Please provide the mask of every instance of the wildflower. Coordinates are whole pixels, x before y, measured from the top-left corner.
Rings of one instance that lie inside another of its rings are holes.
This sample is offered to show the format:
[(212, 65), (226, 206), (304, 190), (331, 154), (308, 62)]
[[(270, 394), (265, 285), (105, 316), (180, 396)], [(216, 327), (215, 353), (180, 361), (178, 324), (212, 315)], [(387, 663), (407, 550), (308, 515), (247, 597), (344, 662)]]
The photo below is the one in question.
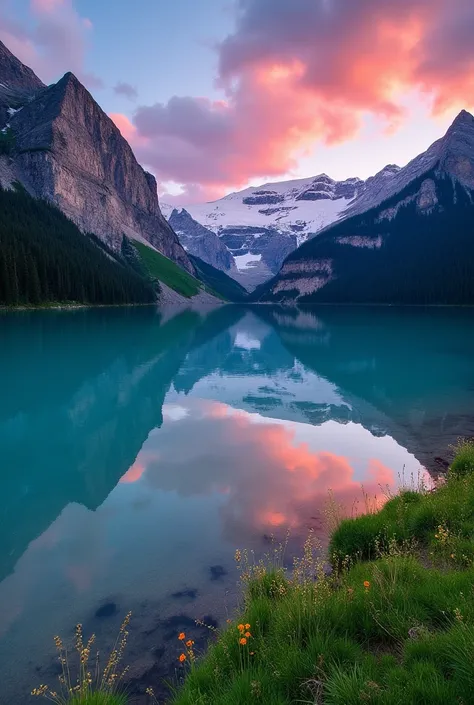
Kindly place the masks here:
[(455, 558), (455, 555), (453, 554), (452, 553), (450, 557), (452, 558), (450, 559), (453, 559)]
[(186, 647), (190, 648), (194, 645), (194, 641), (190, 639), (187, 641), (186, 642)]
[(232, 620), (231, 619), (227, 619), (226, 622), (227, 624), (231, 624)]
[(235, 552), (235, 560), (238, 564), (241, 561), (242, 557), (241, 551), (238, 548)]
[(248, 630), (252, 627), (251, 626), (248, 622), (246, 625), (245, 623), (245, 629)]
[(179, 660), (182, 664), (186, 659), (186, 655), (187, 654), (181, 653), (179, 657)]
[(153, 688), (149, 687), (146, 690), (146, 694), (152, 697), (154, 696), (154, 693)]
[(365, 589), (369, 589), (370, 587), (370, 582), (367, 580), (365, 580), (363, 584)]
[(185, 639), (185, 634), (186, 633), (182, 632), (178, 635), (178, 639), (182, 641)]
[(251, 651), (253, 652), (250, 652), (250, 656), (253, 656), (255, 652)]
[(239, 632), (244, 632), (245, 630), (245, 626), (243, 624), (239, 624), (237, 628), (238, 628)]
[(240, 637), (239, 644), (242, 645), (246, 645), (247, 643), (247, 638), (243, 637), (241, 639)]
[(246, 631), (244, 635), (246, 638), (250, 638), (251, 637), (251, 633), (247, 631), (247, 633)]

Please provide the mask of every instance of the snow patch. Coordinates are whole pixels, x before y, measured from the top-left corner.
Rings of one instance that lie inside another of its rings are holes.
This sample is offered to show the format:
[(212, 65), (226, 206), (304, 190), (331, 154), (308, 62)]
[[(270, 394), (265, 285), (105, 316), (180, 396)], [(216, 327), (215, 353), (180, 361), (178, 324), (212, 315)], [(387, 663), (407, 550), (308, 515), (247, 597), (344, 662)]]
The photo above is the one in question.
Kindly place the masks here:
[(252, 337), (244, 331), (239, 331), (236, 335), (234, 342), (234, 347), (241, 348), (247, 350), (259, 350), (261, 347), (260, 341)]
[(238, 270), (243, 271), (253, 267), (257, 265), (261, 261), (262, 255), (260, 254), (255, 254), (247, 253), (243, 255), (234, 255), (234, 259)]

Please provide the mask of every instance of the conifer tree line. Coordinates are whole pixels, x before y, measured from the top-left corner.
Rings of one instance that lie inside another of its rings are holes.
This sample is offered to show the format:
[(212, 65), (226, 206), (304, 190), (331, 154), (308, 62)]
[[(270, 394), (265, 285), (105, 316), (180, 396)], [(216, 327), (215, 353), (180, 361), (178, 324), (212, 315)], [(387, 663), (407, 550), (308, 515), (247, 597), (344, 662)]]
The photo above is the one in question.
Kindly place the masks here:
[(56, 208), (45, 201), (32, 198), (18, 183), (13, 191), (0, 189), (0, 305), (34, 305), (52, 302), (73, 302), (91, 304), (152, 303), (156, 297), (151, 285), (125, 262), (118, 261), (108, 254), (104, 245), (99, 245), (95, 238), (83, 235), (75, 225)]

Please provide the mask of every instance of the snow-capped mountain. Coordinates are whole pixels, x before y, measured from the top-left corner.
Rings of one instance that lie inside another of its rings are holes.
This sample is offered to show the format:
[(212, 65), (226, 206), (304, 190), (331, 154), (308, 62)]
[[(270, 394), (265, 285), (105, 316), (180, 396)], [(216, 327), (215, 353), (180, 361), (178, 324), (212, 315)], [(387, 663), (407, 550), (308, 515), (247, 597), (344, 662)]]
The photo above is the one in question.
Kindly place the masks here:
[(365, 183), (362, 193), (349, 204), (336, 223), (330, 225), (287, 257), (278, 275), (255, 292), (255, 299), (261, 301), (367, 303), (474, 304), (474, 242), (474, 116), (462, 110), (443, 137), (401, 169), (394, 167), (387, 168)]
[[(200, 226), (217, 235), (233, 256), (236, 270), (226, 269), (228, 273), (242, 283), (249, 290), (276, 274), (285, 258), (304, 241), (341, 217), (350, 203), (364, 192), (367, 183), (357, 178), (351, 178), (344, 181), (335, 181), (325, 174), (319, 176), (281, 182), (274, 182), (232, 193), (215, 202), (190, 205), (178, 212), (165, 204), (161, 205), (162, 211), (168, 219), (186, 248), (198, 245), (194, 239), (198, 233), (203, 233)], [(390, 165), (372, 179), (384, 179), (395, 173), (398, 167)], [(208, 259), (201, 254), (201, 258), (217, 266), (216, 262)], [(206, 257), (213, 257), (207, 247)]]
[(365, 182), (357, 178), (351, 178), (344, 181), (335, 181), (325, 174), (319, 176), (281, 182), (274, 182), (232, 193), (215, 202), (185, 206), (193, 218), (222, 237), (230, 229), (243, 226), (273, 230), (281, 233), (294, 235), (298, 245), (330, 223), (334, 222), (346, 208), (349, 202), (364, 191)]

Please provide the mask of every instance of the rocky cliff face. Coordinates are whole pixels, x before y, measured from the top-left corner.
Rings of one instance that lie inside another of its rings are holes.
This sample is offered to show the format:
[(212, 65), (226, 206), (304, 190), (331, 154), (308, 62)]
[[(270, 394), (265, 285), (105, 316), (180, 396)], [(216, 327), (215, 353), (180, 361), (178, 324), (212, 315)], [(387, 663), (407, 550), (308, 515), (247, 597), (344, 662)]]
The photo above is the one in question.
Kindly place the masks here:
[(5, 124), (15, 111), (36, 94), (45, 86), (30, 68), (21, 63), (7, 48), (0, 40), (0, 130)]
[[(155, 179), (138, 164), (130, 147), (118, 129), (74, 75), (68, 72), (58, 83), (46, 88), (30, 69), (24, 66), (2, 45), (0, 56), (1, 73), (8, 85), (23, 92), (24, 102), (15, 108), (7, 107), (9, 131), (13, 138), (13, 145), (9, 154), (8, 167), (13, 178), (19, 179), (33, 195), (50, 200), (85, 232), (93, 233), (118, 251), (124, 235), (136, 240), (146, 241), (188, 271), (194, 274), (194, 268), (173, 230), (162, 215), (159, 207)], [(0, 175), (7, 169), (4, 163)]]
[(169, 223), (178, 236), (181, 243), (187, 252), (198, 257), (205, 262), (231, 275), (237, 272), (237, 270), (234, 259), (231, 253), (216, 234), (193, 219), (189, 213), (183, 208), (179, 209), (173, 209), (168, 218)]

